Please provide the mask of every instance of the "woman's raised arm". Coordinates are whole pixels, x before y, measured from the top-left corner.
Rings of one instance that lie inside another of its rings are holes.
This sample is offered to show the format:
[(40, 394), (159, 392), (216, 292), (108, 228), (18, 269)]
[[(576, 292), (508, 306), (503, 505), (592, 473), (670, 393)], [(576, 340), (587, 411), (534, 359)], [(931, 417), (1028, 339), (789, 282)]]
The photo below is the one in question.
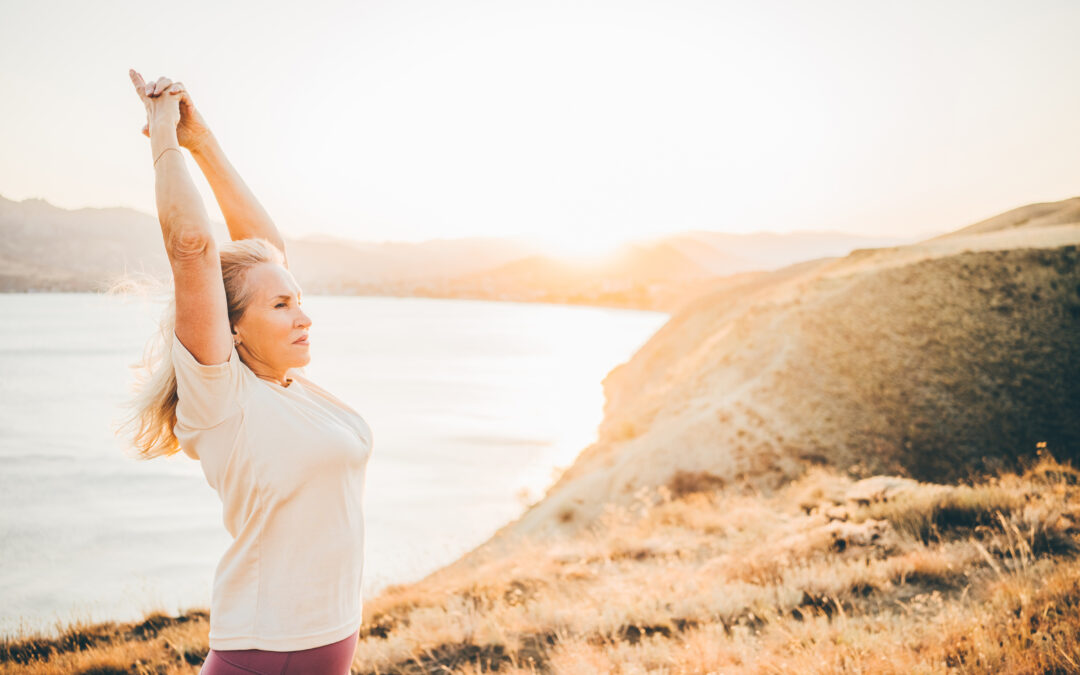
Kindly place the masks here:
[[(216, 138), (195, 106), (189, 93), (182, 83), (162, 78), (165, 82), (180, 89), (180, 121), (177, 128), (179, 144), (189, 150), (209, 183), (224, 217), (232, 240), (263, 237), (274, 244), (285, 254), (284, 240), (271, 218), (226, 156)], [(144, 129), (144, 134), (149, 135), (148, 129)]]
[(286, 258), (284, 267), (288, 267), (284, 241), (273, 221), (223, 152), (215, 137), (211, 134), (198, 148), (192, 150), (192, 154), (210, 185), (223, 214), (232, 239), (264, 238), (277, 246)]
[(205, 365), (225, 363), (232, 354), (232, 338), (218, 252), (211, 231), (206, 209), (188, 171), (177, 137), (180, 92), (169, 89), (163, 78), (148, 85), (138, 73), (131, 69), (129, 74), (139, 96), (146, 107), (154, 170), (156, 202), (164, 243), (174, 278), (176, 315), (175, 333), (178, 339), (199, 362)]

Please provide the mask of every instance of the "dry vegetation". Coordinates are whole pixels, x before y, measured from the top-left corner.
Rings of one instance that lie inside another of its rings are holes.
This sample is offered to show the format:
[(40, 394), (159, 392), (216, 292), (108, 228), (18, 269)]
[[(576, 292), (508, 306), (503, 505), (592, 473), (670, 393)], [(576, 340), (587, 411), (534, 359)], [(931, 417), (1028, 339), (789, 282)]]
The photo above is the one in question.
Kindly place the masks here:
[[(1065, 673), (1080, 670), (1080, 502), (1080, 473), (1045, 456), (1028, 470), (969, 485), (936, 485), (886, 475), (860, 480), (817, 468), (768, 497), (743, 484), (722, 486), (708, 474), (684, 474), (654, 492), (641, 491), (631, 508), (609, 506), (600, 522), (572, 538), (544, 544), (520, 541), (473, 555), (414, 584), (392, 587), (368, 602), (353, 673), (807, 673), (846, 672)], [(196, 673), (206, 653), (206, 613), (195, 613), (174, 620), (157, 614), (138, 625), (76, 626), (61, 639), (12, 641), (0, 647), (0, 673)]]

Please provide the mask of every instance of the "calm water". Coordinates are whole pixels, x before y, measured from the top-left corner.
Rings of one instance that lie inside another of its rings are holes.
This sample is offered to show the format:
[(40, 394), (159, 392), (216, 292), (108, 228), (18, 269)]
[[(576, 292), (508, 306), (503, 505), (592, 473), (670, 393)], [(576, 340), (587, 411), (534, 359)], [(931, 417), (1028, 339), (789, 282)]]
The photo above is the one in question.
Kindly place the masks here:
[[(661, 313), (534, 304), (427, 299), (314, 296), (304, 300), (313, 322), (310, 377), (358, 410), (373, 428), (375, 443), (367, 477), (365, 595), (369, 597), (387, 584), (413, 580), (469, 551), (522, 511), (522, 494), (534, 499), (542, 495), (555, 467), (566, 466), (593, 438), (603, 410), (602, 377), (627, 359), (668, 319)], [(110, 425), (119, 420), (131, 387), (131, 370), (162, 311), (160, 303), (87, 294), (0, 294), (0, 521), (0, 634), (13, 635), (21, 629), (48, 631), (69, 620), (133, 620), (156, 608), (172, 613), (209, 604), (214, 567), (228, 543), (217, 495), (205, 482), (197, 462), (183, 455), (143, 462), (127, 458)]]

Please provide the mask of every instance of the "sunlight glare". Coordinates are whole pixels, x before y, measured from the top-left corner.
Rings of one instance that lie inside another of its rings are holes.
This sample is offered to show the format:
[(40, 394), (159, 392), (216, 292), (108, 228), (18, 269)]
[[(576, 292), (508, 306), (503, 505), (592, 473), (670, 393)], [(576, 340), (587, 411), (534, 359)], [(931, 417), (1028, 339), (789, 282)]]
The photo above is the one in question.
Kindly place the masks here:
[(616, 251), (628, 243), (628, 239), (622, 237), (611, 236), (611, 233), (603, 232), (593, 236), (551, 236), (540, 239), (538, 242), (549, 255), (571, 262), (587, 264), (597, 263), (610, 259)]

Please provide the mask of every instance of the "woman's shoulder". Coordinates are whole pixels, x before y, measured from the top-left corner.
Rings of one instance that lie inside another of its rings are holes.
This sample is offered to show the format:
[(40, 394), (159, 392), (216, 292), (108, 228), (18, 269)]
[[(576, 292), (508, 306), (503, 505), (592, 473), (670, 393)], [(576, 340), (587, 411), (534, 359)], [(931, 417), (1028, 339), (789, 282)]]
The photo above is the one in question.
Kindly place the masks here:
[(216, 427), (226, 420), (240, 413), (248, 398), (253, 374), (243, 362), (234, 346), (227, 360), (220, 363), (210, 364), (201, 364), (173, 332), (171, 356), (176, 385), (177, 406), (176, 411), (178, 423), (193, 430), (206, 430)]

